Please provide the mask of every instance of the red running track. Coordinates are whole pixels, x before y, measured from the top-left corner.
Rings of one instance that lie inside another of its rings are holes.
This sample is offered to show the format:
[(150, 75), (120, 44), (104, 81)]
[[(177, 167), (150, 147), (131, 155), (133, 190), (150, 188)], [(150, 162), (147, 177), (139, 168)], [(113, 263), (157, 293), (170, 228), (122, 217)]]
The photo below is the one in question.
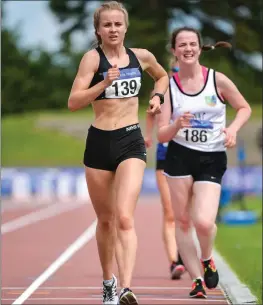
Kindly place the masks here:
[[(32, 211), (40, 211), (34, 223), (26, 222), (26, 226), (16, 227), (12, 224), (2, 235), (2, 304), (31, 304), (101, 304), (101, 271), (98, 258), (95, 239), (93, 235), (95, 227), (94, 223), (95, 215), (91, 204), (74, 204), (74, 209), (70, 209), (41, 220), (49, 207), (41, 206), (34, 208), (19, 208), (2, 211), (2, 226), (23, 216), (28, 220), (27, 215)], [(161, 232), (162, 212), (158, 196), (141, 196), (136, 211), (136, 225), (138, 237), (138, 246), (137, 259), (133, 277), (132, 288), (139, 300), (139, 304), (229, 304), (220, 288), (208, 291), (208, 299), (190, 299), (188, 295), (191, 285), (191, 281), (188, 274), (184, 274), (181, 280), (173, 281), (169, 279), (169, 266), (164, 250)], [(72, 256), (65, 260), (65, 254), (71, 245)], [(80, 240), (79, 236), (88, 228), (85, 237)], [(78, 240), (82, 246), (78, 248), (74, 242)], [(60, 202), (57, 206), (58, 211), (62, 205)], [(114, 273), (117, 274), (116, 264)]]

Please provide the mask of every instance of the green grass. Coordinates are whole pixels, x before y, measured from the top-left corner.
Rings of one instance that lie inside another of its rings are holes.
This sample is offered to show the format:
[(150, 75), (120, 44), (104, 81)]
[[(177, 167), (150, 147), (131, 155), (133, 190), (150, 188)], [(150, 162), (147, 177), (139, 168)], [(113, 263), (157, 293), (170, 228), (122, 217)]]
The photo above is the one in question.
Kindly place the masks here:
[(27, 115), (2, 118), (2, 166), (64, 166), (71, 165), (82, 166), (82, 159), (84, 147), (83, 141), (61, 133), (35, 127), (36, 116), (31, 114)]
[[(254, 105), (250, 105), (252, 109), (252, 112), (250, 120), (258, 120), (262, 121), (262, 104), (258, 104)], [(226, 109), (227, 115), (227, 119), (229, 120), (233, 120), (236, 114), (235, 110), (231, 107), (232, 106), (227, 105), (227, 111)]]
[[(82, 166), (82, 161), (85, 144), (83, 140), (74, 137), (61, 132), (45, 128), (39, 128), (35, 126), (38, 119), (47, 119), (64, 120), (68, 118), (73, 121), (80, 119), (83, 121), (83, 119), (87, 120), (87, 129), (93, 118), (93, 113), (91, 109), (85, 109), (87, 110), (78, 111), (73, 113), (67, 110), (51, 111), (35, 112), (19, 115), (6, 116), (2, 118), (2, 152), (1, 156), (2, 166), (6, 167), (21, 166)], [(140, 110), (140, 115), (143, 120), (145, 114), (145, 108)]]
[[(75, 112), (73, 113), (66, 109), (62, 110), (54, 111), (44, 111), (40, 113), (35, 114), (44, 118), (51, 118), (55, 117), (62, 118), (66, 117), (75, 118), (81, 118), (85, 117), (92, 118), (93, 116), (93, 112), (91, 107), (89, 107), (89, 108)], [(262, 106), (261, 104), (257, 104), (255, 105), (251, 105), (252, 109), (251, 121), (252, 120), (262, 120)], [(234, 119), (236, 113), (234, 109), (231, 106), (227, 105), (227, 119), (230, 120)], [(141, 105), (139, 111), (139, 115), (140, 119), (144, 119), (145, 117), (145, 113), (147, 106), (143, 105)]]
[[(219, 224), (216, 240), (216, 248), (229, 264), (240, 280), (250, 288), (252, 293), (258, 298), (258, 304), (262, 304), (262, 222), (246, 226), (232, 226), (223, 224)], [(258, 213), (258, 215), (262, 215), (262, 198), (248, 198), (245, 203), (249, 209)], [(238, 202), (225, 208), (222, 212), (225, 212), (231, 210), (239, 209)]]
[[(87, 128), (92, 121), (94, 116), (91, 107), (87, 109), (79, 111), (73, 113), (67, 110), (63, 110), (36, 112), (20, 115), (15, 115), (7, 116), (2, 118), (2, 166), (82, 166), (82, 161), (84, 146), (84, 141), (54, 130), (36, 127), (36, 123), (38, 119), (49, 119), (53, 120), (68, 119), (75, 121), (84, 119), (87, 120)], [(261, 119), (262, 111), (261, 105), (253, 107), (253, 112), (252, 119)], [(145, 118), (146, 107), (144, 106), (139, 109), (139, 118), (142, 123)], [(155, 162), (154, 157), (149, 156), (148, 166), (153, 167)], [(229, 118), (235, 113), (230, 109)]]

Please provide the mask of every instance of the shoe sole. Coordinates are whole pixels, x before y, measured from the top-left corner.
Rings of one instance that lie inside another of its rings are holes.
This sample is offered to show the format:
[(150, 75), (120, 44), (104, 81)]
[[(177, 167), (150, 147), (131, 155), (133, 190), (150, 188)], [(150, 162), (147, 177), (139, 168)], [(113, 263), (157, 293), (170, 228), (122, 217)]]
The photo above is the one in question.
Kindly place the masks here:
[(214, 287), (214, 285), (212, 286), (210, 286), (205, 283), (206, 288), (211, 290), (216, 288), (218, 285), (217, 283)]
[(189, 297), (192, 298), (201, 298), (206, 299), (207, 297), (207, 295), (201, 292), (198, 292), (198, 293), (192, 296)]
[(217, 279), (216, 283), (213, 285), (209, 284), (210, 279), (211, 277), (207, 279), (206, 278), (204, 275), (204, 280), (205, 284), (208, 289), (214, 289), (218, 286), (219, 280), (219, 276)]
[(173, 280), (177, 280), (180, 279), (182, 275), (185, 271), (185, 268), (180, 268), (173, 270), (173, 271), (171, 275), (171, 279)]
[(133, 295), (134, 294), (128, 293), (120, 299), (119, 302), (120, 305), (138, 305), (138, 301), (137, 300)]

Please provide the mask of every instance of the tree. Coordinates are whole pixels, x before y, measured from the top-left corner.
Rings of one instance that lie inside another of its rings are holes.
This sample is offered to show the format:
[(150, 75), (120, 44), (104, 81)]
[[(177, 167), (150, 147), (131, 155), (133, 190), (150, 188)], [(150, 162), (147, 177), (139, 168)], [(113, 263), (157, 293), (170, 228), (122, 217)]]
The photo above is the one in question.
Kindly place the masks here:
[[(174, 20), (186, 25), (190, 17), (200, 24), (200, 30), (205, 42), (211, 43), (222, 40), (233, 43), (233, 51), (229, 52), (223, 52), (224, 56), (220, 56), (221, 52), (211, 52), (204, 56), (204, 61), (212, 64), (216, 64), (213, 68), (227, 68), (229, 76), (233, 76), (238, 79), (238, 86), (245, 90), (245, 96), (253, 102), (260, 102), (261, 86), (259, 79), (261, 78), (261, 71), (250, 65), (247, 58), (253, 53), (261, 51), (260, 41), (260, 37), (262, 29), (261, 19), (262, 13), (262, 3), (258, 0), (222, 0), (218, 1), (214, 0), (145, 0), (123, 0), (129, 12), (131, 26), (127, 34), (126, 44), (129, 46), (146, 48), (153, 52), (161, 64), (167, 67), (167, 62), (168, 54), (166, 47), (169, 42), (169, 29), (168, 25)], [(90, 15), (90, 10), (86, 9), (85, 0), (68, 1), (50, 0), (49, 4), (51, 9), (59, 19), (62, 24), (66, 24), (70, 20), (70, 24), (61, 35), (68, 50), (69, 48), (71, 35), (78, 29), (86, 30), (88, 25), (87, 19)], [(145, 97), (149, 94), (150, 81), (147, 80), (147, 85), (143, 87), (143, 93)], [(242, 81), (240, 75), (246, 75), (247, 79)], [(254, 89), (252, 93), (250, 89), (252, 85)]]
[(2, 115), (20, 113), (33, 110), (46, 109), (63, 108), (67, 106), (67, 101), (75, 71), (71, 69), (56, 65), (53, 60), (54, 54), (50, 54), (43, 50), (32, 50), (22, 49), (18, 47), (19, 36), (13, 31), (2, 28), (2, 47), (4, 51), (2, 53)]

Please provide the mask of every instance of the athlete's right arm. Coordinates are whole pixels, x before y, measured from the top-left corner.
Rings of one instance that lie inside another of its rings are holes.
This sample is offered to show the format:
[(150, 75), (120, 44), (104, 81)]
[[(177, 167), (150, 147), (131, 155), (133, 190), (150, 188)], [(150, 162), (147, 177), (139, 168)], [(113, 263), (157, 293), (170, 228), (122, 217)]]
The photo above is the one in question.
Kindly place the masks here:
[(75, 111), (87, 107), (91, 103), (109, 86), (110, 86), (114, 79), (117, 79), (119, 76), (119, 70), (115, 67), (108, 70), (107, 77), (102, 81), (90, 88), (89, 87), (94, 74), (98, 68), (99, 62), (99, 56), (95, 50), (91, 50), (84, 55), (80, 63), (78, 71), (73, 83), (69, 97), (68, 102), (68, 107), (71, 111)]
[(181, 128), (190, 127), (191, 127), (191, 125), (189, 121), (194, 116), (188, 112), (184, 113), (184, 114), (173, 121), (173, 123), (170, 123), (171, 117), (171, 110), (170, 91), (169, 93), (170, 88), (169, 87), (165, 94), (164, 99), (164, 103), (161, 108), (162, 112), (158, 116), (158, 128), (157, 137), (159, 142), (163, 143), (168, 142), (174, 138), (174, 137)]

